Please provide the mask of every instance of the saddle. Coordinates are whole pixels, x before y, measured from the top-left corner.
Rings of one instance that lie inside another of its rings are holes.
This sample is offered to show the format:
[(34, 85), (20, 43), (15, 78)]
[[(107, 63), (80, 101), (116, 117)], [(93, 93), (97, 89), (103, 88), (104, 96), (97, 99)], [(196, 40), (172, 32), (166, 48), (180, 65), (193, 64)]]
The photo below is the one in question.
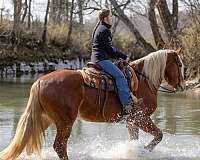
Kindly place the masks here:
[[(88, 86), (89, 87), (103, 90), (108, 91), (113, 91), (117, 92), (117, 89), (114, 78), (110, 75), (108, 73), (104, 72), (100, 65), (90, 62), (88, 62), (85, 67), (81, 70), (79, 70), (82, 74), (84, 80), (84, 84)], [(138, 80), (136, 75), (135, 72), (132, 67), (131, 67), (125, 62), (121, 60), (120, 60), (115, 63), (125, 76), (129, 85), (131, 91), (134, 92), (137, 90), (138, 86)]]

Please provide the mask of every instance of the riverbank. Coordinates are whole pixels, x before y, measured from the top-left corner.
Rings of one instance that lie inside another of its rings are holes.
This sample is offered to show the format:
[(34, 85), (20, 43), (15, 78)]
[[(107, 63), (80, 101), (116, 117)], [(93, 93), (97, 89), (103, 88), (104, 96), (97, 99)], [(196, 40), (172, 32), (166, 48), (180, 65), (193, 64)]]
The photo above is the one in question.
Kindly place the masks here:
[(51, 44), (43, 44), (42, 45), (40, 41), (27, 41), (22, 45), (18, 45), (14, 46), (9, 44), (6, 42), (3, 43), (1, 37), (0, 39), (1, 43), (0, 44), (0, 75), (1, 77), (10, 76), (17, 76), (25, 74), (29, 74), (44, 73), (58, 69), (68, 68), (69, 69), (77, 69), (82, 68), (85, 63), (89, 57), (84, 53), (79, 50), (77, 50), (77, 51), (72, 48), (68, 48), (68, 49)]
[(200, 96), (200, 78), (194, 78), (196, 79), (188, 80), (186, 82), (186, 89), (185, 94), (189, 96), (194, 96), (192, 95)]

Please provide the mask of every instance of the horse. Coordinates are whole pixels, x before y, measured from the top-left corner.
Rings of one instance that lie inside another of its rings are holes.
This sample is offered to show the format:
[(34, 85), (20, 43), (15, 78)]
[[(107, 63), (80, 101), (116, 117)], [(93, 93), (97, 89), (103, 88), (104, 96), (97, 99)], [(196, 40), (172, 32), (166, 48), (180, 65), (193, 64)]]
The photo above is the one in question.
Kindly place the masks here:
[[(28, 154), (36, 153), (39, 154), (41, 153), (43, 139), (45, 135), (44, 132), (51, 124), (55, 124), (57, 131), (53, 147), (59, 158), (63, 160), (68, 160), (67, 147), (68, 139), (71, 133), (72, 127), (77, 117), (79, 117), (87, 121), (111, 123), (116, 122), (118, 115), (122, 111), (122, 107), (115, 92), (109, 92), (106, 105), (103, 114), (101, 109), (95, 102), (98, 96), (97, 89), (88, 87), (84, 85), (82, 74), (76, 70), (69, 70), (65, 69), (52, 72), (37, 79), (32, 85), (28, 102), (24, 112), (19, 120), (14, 137), (10, 144), (4, 150), (0, 152), (0, 159), (5, 160), (10, 160), (15, 159), (23, 152), (24, 148)], [(132, 139), (138, 139), (138, 130), (140, 129), (154, 136), (154, 138), (145, 148), (152, 151), (157, 144), (162, 140), (162, 132), (153, 122), (149, 116), (157, 109), (157, 91), (163, 79), (164, 79), (175, 89), (184, 89), (183, 64), (178, 52), (174, 50), (160, 50), (149, 54), (143, 58), (129, 63), (130, 66), (136, 71), (139, 83), (136, 93), (137, 98), (143, 98), (143, 105), (134, 110), (127, 119), (127, 125), (131, 140)]]

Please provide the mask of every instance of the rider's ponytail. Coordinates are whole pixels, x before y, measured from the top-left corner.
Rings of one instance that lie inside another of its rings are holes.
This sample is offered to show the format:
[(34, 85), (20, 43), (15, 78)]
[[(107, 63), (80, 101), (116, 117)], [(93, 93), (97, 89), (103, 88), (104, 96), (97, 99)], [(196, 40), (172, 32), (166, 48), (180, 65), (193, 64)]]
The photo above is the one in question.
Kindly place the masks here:
[(101, 21), (99, 20), (97, 24), (96, 24), (92, 33), (92, 44), (94, 39), (94, 35), (96, 31), (96, 30), (99, 25)]

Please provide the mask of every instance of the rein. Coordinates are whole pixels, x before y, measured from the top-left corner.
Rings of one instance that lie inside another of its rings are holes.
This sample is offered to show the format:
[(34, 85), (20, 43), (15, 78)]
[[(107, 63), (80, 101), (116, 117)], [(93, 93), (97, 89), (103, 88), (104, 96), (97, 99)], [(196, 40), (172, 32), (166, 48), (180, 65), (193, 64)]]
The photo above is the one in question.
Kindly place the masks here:
[[(165, 89), (163, 90), (159, 90), (158, 88), (158, 91), (168, 93), (176, 93), (176, 91), (172, 90), (171, 90), (160, 85), (159, 88)], [(149, 80), (149, 78), (144, 74), (140, 72), (134, 68), (134, 71), (143, 77), (147, 80)], [(154, 88), (156, 88), (155, 85)], [(131, 67), (130, 64), (129, 66)]]

